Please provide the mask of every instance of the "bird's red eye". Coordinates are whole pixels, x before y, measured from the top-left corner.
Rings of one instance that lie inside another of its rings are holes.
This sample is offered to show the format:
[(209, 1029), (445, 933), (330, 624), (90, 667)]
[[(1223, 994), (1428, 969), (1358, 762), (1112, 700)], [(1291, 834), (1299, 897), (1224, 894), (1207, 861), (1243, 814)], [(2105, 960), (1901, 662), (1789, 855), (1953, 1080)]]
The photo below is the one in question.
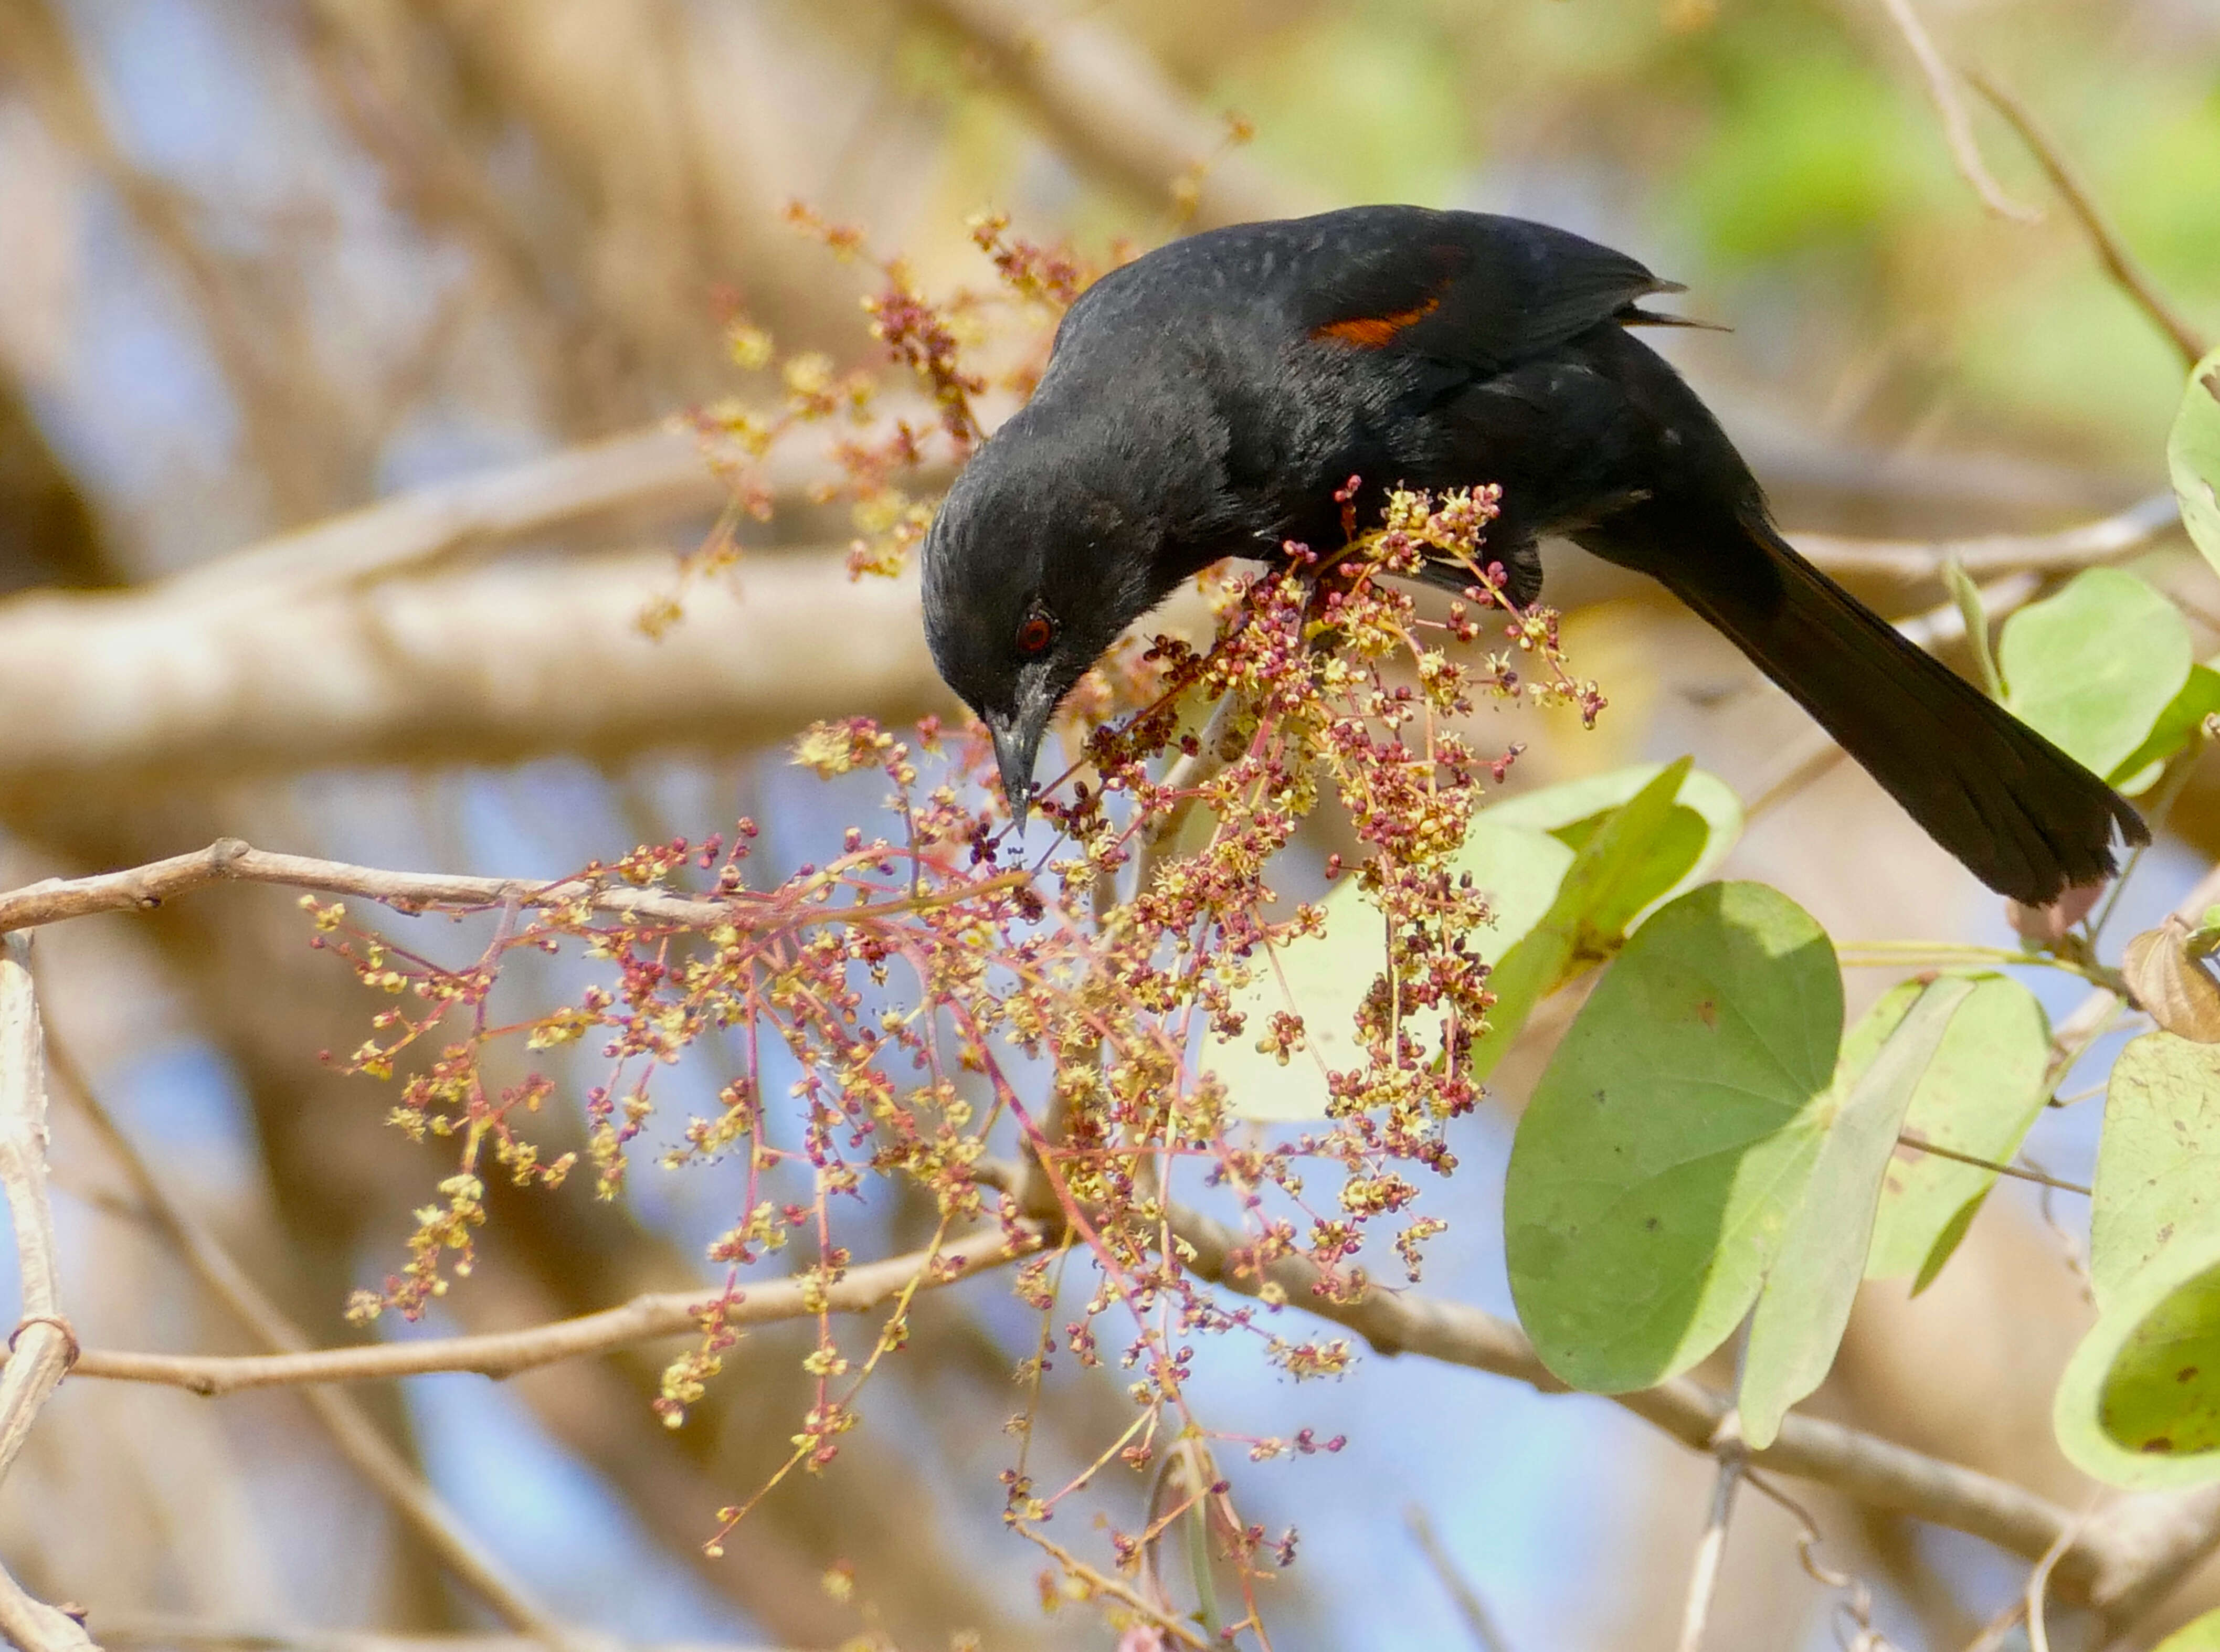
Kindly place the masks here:
[(1020, 627), (1016, 638), (1016, 646), (1020, 652), (1028, 656), (1038, 654), (1048, 647), (1053, 638), (1055, 631), (1054, 624), (1047, 615), (1037, 613), (1027, 616)]

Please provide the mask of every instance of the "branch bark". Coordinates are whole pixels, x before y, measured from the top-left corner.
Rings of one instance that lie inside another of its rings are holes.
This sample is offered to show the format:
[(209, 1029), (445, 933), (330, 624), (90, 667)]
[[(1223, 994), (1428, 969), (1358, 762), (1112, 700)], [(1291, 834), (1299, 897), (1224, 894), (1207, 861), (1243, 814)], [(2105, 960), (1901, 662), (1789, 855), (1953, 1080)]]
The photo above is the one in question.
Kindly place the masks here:
[[(23, 942), (12, 938), (0, 951), (0, 1188), (4, 1188), (13, 1227), (21, 1284), (22, 1316), (9, 1341), (10, 1353), (0, 1377), (0, 1477), (3, 1477), (27, 1438), (40, 1410), (68, 1371), (78, 1351), (75, 1336), (62, 1312), (59, 1268), (47, 1187), (47, 1106), (43, 1047), (37, 1004)], [(81, 1624), (61, 1610), (35, 1600), (0, 1570), (0, 1630), (25, 1652), (70, 1652), (95, 1646)]]
[[(435, 1373), (468, 1372), (501, 1380), (538, 1367), (698, 1331), (703, 1310), (715, 1294), (697, 1291), (646, 1294), (618, 1307), (521, 1331), (257, 1356), (182, 1356), (87, 1350), (75, 1368), (78, 1375), (172, 1386), (211, 1397), (253, 1388), (369, 1381)], [(951, 1241), (938, 1253), (920, 1250), (852, 1268), (829, 1288), (796, 1276), (750, 1287), (725, 1311), (726, 1324), (745, 1326), (815, 1316), (818, 1293), (832, 1312), (863, 1313), (887, 1304), (921, 1278), (921, 1288), (937, 1288), (1001, 1266), (1023, 1253), (999, 1228), (980, 1230)]]
[(998, 80), (1031, 111), (1065, 153), (1139, 202), (1169, 209), (1178, 181), (1193, 177), (1195, 189), (1191, 220), (1198, 228), (1300, 215), (1326, 204), (1309, 190), (1272, 175), (1227, 146), (1227, 128), (1203, 115), (1149, 58), (1122, 34), (1083, 14), (1045, 22), (1040, 9), (1008, 0), (911, 0), (911, 9), (955, 32), (984, 59)]
[[(438, 909), (480, 910), (509, 906), (537, 910), (583, 904), (596, 910), (698, 926), (746, 922), (747, 900), (700, 900), (579, 879), (544, 884), (526, 880), (394, 871), (257, 850), (239, 838), (226, 838), (202, 851), (123, 870), (71, 880), (52, 879), (0, 895), (0, 933), (102, 913), (150, 911), (174, 895), (222, 882), (253, 882), (361, 896), (408, 913)], [(856, 912), (834, 910), (827, 915), (852, 920)]]
[[(329, 1434), (341, 1455), (415, 1530), (452, 1574), (482, 1599), (506, 1626), (552, 1652), (558, 1652), (576, 1639), (503, 1564), (479, 1543), (449, 1506), (379, 1431), (364, 1408), (350, 1395), (320, 1388), (303, 1394), (304, 1401)], [(205, 1286), (266, 1348), (304, 1351), (308, 1337), (253, 1281), (207, 1227), (172, 1198), (57, 1043), (50, 1050), (54, 1073), (134, 1185), (142, 1206), (177, 1244), (180, 1254)]]
[(84, 790), (113, 797), (145, 783), (200, 783), (242, 775), (348, 764), (510, 761), (552, 751), (614, 756), (679, 747), (723, 751), (776, 743), (817, 718), (865, 712), (899, 720), (952, 706), (924, 646), (914, 579), (851, 581), (833, 557), (766, 557), (689, 593), (685, 618), (657, 641), (639, 630), (637, 616), (677, 588), (677, 566), (667, 553), (646, 553), (556, 565), (505, 564), (351, 591), (309, 592), (293, 602), (217, 602), (160, 587), (120, 594), (36, 594), (0, 605), (0, 699), (11, 713), (0, 729), (0, 807), (52, 810)]
[(2082, 183), (2076, 171), (2024, 103), (1998, 80), (1976, 72), (1968, 78), (2005, 118), (2029, 148), (2093, 247), (2106, 273), (2170, 340), (2187, 365), (2194, 365), (2211, 348), (2210, 342), (2180, 315), (2118, 236)]
[(1991, 212), (2025, 225), (2041, 221), (2042, 213), (2011, 198), (1990, 171), (1973, 132), (1970, 117), (1953, 73), (1909, 0), (1881, 0), (1882, 5), (1916, 59), (1942, 122), (1945, 137), (1959, 171)]
[(2017, 571), (2061, 573), (2106, 562), (2136, 552), (2165, 534), (2179, 521), (2179, 503), (2170, 490), (2150, 496), (2112, 515), (2047, 533), (1990, 535), (1956, 540), (1919, 541), (1861, 539), (1799, 533), (1793, 542), (1813, 563), (1832, 575), (1879, 577), (1907, 581), (1937, 579), (1953, 557), (1977, 579)]
[[(184, 1646), (227, 1649), (230, 1652), (531, 1652), (539, 1643), (524, 1636), (493, 1634), (417, 1635), (327, 1629), (278, 1624), (238, 1623), (152, 1613), (115, 1616), (107, 1635), (114, 1646), (160, 1648)], [(596, 1652), (772, 1652), (770, 1649), (707, 1642), (632, 1642), (594, 1635), (584, 1640)]]
[[(176, 1384), (208, 1393), (283, 1382), (347, 1381), (443, 1370), (471, 1370), (500, 1375), (557, 1359), (603, 1351), (690, 1327), (702, 1297), (688, 1293), (519, 1332), (272, 1358), (168, 1356), (87, 1351), (80, 1374)], [(1749, 1466), (1820, 1482), (1863, 1503), (1967, 1532), (2030, 1560), (2043, 1555), (2077, 1523), (2072, 1513), (2020, 1487), (1831, 1422), (1792, 1412), (1774, 1446), (1748, 1455)], [(1518, 1380), (1544, 1392), (1565, 1393), (1517, 1327), (1470, 1306), (1375, 1291), (1352, 1303), (1320, 1292), (1317, 1271), (1299, 1259), (1283, 1258), (1259, 1275), (1247, 1266), (1243, 1239), (1211, 1217), (1174, 1206), (1169, 1224), (1186, 1266), (1199, 1277), (1249, 1296), (1275, 1285), (1289, 1306), (1352, 1331), (1381, 1354), (1413, 1354)], [(2057, 1561), (2056, 1575), (2067, 1591), (2098, 1606), (2142, 1599), (2156, 1568), (2179, 1565), (2220, 1511), (2220, 1494), (2150, 1499), (2098, 1531), (2075, 1531)], [(1689, 1378), (1612, 1399), (1691, 1449), (1709, 1455), (1733, 1408), (1731, 1400)], [(855, 1269), (831, 1296), (836, 1311), (864, 1311), (898, 1294), (927, 1259), (909, 1255)], [(759, 1323), (809, 1314), (799, 1280), (758, 1287), (733, 1310), (735, 1322)], [(1000, 1265), (1015, 1255), (997, 1231), (958, 1241), (962, 1277)], [(991, 1168), (996, 1185), (1020, 1186), (1017, 1166)]]

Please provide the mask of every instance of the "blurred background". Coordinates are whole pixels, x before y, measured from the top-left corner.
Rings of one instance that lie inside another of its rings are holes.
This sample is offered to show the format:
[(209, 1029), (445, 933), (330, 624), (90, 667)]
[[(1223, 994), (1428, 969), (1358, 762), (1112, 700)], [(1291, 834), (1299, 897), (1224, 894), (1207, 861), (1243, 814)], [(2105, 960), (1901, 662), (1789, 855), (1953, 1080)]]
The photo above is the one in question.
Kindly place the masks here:
[[(1745, 448), (1792, 533), (1913, 538), (2046, 530), (2110, 515), (2160, 488), (2180, 361), (2112, 284), (2006, 126), (1977, 109), (1975, 133), (2032, 225), (1989, 214), (1955, 170), (1912, 57), (1879, 0), (0, 0), (0, 866), (8, 886), (180, 853), (220, 837), (373, 864), (549, 877), (640, 843), (758, 820), (773, 868), (820, 857), (877, 792), (797, 777), (782, 745), (814, 717), (948, 711), (917, 634), (913, 584), (847, 581), (845, 513), (811, 504), (824, 442), (783, 452), (765, 477), (785, 506), (659, 643), (633, 623), (727, 501), (675, 413), (777, 392), (726, 348), (735, 315), (843, 368), (876, 359), (857, 303), (871, 280), (783, 221), (795, 197), (908, 255), (928, 286), (992, 280), (963, 225), (982, 207), (1096, 259), (1207, 223), (1375, 199), (1540, 216), (1618, 246), (1691, 286), (1685, 311), (1733, 327), (1662, 341)], [(1088, 1609), (1043, 1616), (1037, 1552), (1001, 1529), (1004, 1426), (1038, 1324), (989, 1279), (932, 1295), (830, 1474), (784, 1487), (710, 1560), (714, 1514), (776, 1467), (808, 1397), (806, 1327), (751, 1335), (682, 1431), (653, 1418), (657, 1353), (563, 1365), (508, 1382), (426, 1377), (358, 1396), (485, 1552), (559, 1619), (628, 1638), (822, 1649), (870, 1633), (904, 1648), (1109, 1646)], [(1241, 1474), (1251, 1514), (1302, 1539), (1271, 1618), (1283, 1649), (1469, 1644), (1404, 1516), (1419, 1505), (1517, 1652), (1668, 1645), (1712, 1471), (1613, 1409), (1405, 1359), (1295, 1390), (1232, 1344), (1210, 1350), (1194, 1390), (1225, 1427), (1350, 1436), (1347, 1451)], [(442, 1162), (383, 1124), (388, 1094), (319, 1060), (361, 1041), (369, 1008), (280, 891), (236, 888), (41, 936), (51, 1034), (163, 1180), (316, 1343), (341, 1340), (346, 1294), (390, 1272)], [(496, 1622), (293, 1393), (218, 1400), (79, 1381), (56, 1397), (0, 1500), (0, 1559), (35, 1594), (87, 1605), (110, 1644), (314, 1643), (324, 1630), (482, 1630)], [(1537, 719), (1525, 784), (1689, 751), (1764, 808), (1730, 870), (1780, 885), (1844, 938), (2010, 938), (2001, 910), (1849, 767), (1805, 764), (1809, 723), (1658, 593), (1563, 552), (1552, 565), (1574, 662), (1612, 701), (1597, 731)], [(2220, 6), (2212, 0), (1927, 0), (1942, 50), (2016, 89), (2186, 315), (2220, 324)], [(1871, 1288), (1819, 1410), (2081, 1503), (2048, 1425), (2051, 1383), (2088, 1315), (2066, 1253), (2086, 1212), (2005, 1188), (1934, 1289)], [(496, 1192), (477, 1270), (432, 1329), (515, 1326), (704, 1279), (700, 1244), (733, 1219), (733, 1184), (643, 1163), (623, 1202)], [(55, 1156), (71, 1308), (89, 1345), (224, 1352), (253, 1345), (194, 1275), (64, 1086)], [(1904, 1648), (1955, 1646), (2020, 1587), (2024, 1569), (1977, 1543), (1812, 1495), (1829, 1556), (1874, 1586), (1878, 1625)], [(1832, 1599), (1799, 1569), (1787, 1518), (1753, 1501), (1734, 1527), (1712, 1645), (1832, 1646)], [(1506, 1068), (1501, 1105), (1462, 1125), (1456, 1202), (1425, 1288), (1508, 1312), (1493, 1200), (1529, 1057)], [(2121, 921), (2145, 927), (2220, 857), (2220, 776), (2192, 781)], [(1034, 1449), (1069, 1474), (1125, 1426), (1116, 1381), (1051, 1380)], [(2136, 558), (2220, 644), (2220, 587), (2177, 537)], [(2030, 1148), (2054, 1172), (2086, 1180), (2096, 1122), (2085, 1107), (2047, 1118)], [(919, 1243), (922, 1213), (884, 1198), (846, 1236), (859, 1256)], [(1859, 589), (1894, 616), (1941, 602), (1933, 578), (1866, 577)], [(2108, 1045), (2067, 1087), (2098, 1083)]]

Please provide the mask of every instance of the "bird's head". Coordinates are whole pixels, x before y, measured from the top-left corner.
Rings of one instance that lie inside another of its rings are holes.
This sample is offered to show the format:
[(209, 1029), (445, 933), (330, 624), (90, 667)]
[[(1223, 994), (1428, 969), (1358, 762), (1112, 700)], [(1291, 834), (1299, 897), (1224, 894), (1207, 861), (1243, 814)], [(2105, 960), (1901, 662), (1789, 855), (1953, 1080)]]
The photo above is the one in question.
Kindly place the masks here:
[(1020, 824), (1031, 801), (1034, 763), (1046, 728), (1062, 700), (1129, 624), (1157, 603), (1180, 576), (1164, 579), (1158, 564), (1165, 537), (1159, 514), (1105, 475), (1093, 444), (1070, 444), (1020, 414), (980, 451), (957, 479), (927, 534), (922, 551), (925, 624), (930, 649), (940, 675), (988, 726), (1007, 797)]

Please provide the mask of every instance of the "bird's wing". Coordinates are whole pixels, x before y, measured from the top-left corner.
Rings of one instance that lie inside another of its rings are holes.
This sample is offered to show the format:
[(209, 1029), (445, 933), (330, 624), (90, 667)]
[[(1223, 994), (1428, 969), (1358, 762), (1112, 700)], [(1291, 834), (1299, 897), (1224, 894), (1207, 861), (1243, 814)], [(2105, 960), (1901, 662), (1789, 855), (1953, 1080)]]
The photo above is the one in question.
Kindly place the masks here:
[(1634, 311), (1637, 301), (1649, 295), (1681, 290), (1626, 255), (1550, 227), (1490, 215), (1372, 207), (1324, 215), (1300, 251), (1306, 279), (1294, 284), (1295, 321), (1311, 338), (1334, 346), (1415, 353), (1489, 376), (1539, 355), (1608, 320), (1647, 320)]

